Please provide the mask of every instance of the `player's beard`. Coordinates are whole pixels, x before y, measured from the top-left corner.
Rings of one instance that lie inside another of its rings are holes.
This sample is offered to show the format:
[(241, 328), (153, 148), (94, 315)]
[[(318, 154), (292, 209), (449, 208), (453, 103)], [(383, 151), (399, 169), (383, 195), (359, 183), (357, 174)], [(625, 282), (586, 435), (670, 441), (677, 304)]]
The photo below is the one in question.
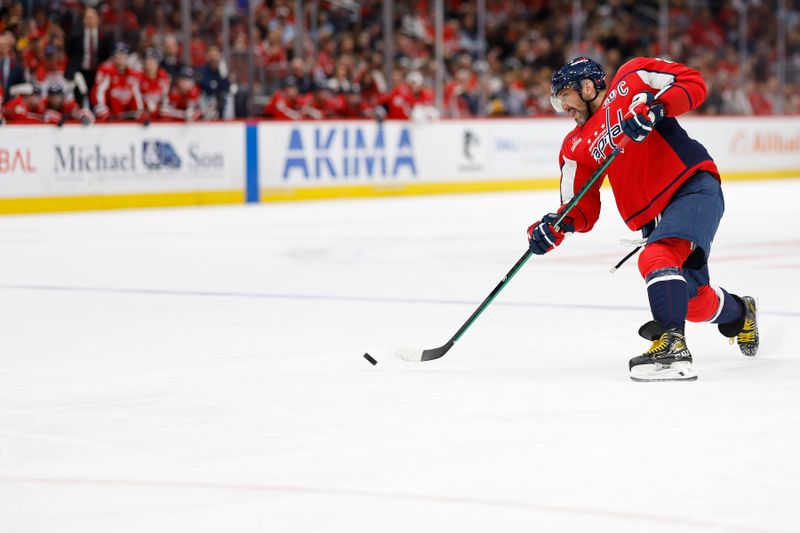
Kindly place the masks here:
[(568, 113), (571, 117), (575, 121), (577, 125), (582, 126), (587, 122), (589, 116), (588, 111), (588, 103), (586, 108), (582, 110), (574, 107), (570, 107)]
[(575, 109), (576, 113), (573, 117), (577, 125), (582, 126), (586, 123), (589, 117), (588, 110), (588, 104), (586, 104), (586, 109), (582, 110)]

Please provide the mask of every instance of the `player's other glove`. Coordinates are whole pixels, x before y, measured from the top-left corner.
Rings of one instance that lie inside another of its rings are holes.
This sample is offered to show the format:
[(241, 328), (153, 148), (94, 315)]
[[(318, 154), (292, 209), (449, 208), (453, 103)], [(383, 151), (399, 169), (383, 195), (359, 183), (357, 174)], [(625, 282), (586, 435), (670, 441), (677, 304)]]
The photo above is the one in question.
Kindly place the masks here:
[(622, 127), (623, 132), (635, 142), (642, 142), (652, 130), (655, 124), (665, 116), (665, 110), (662, 104), (653, 105), (654, 97), (650, 92), (644, 91), (635, 95), (630, 105), (627, 119), (623, 122)]
[(110, 115), (110, 111), (108, 107), (104, 104), (97, 104), (94, 109), (94, 113), (98, 121), (105, 121), (109, 119)]
[(537, 221), (529, 227), (527, 232), (529, 241), (529, 248), (532, 253), (538, 255), (542, 255), (552, 250), (562, 242), (567, 233), (571, 233), (575, 230), (572, 218), (566, 216), (562, 221), (558, 230), (554, 227), (554, 223), (558, 219), (558, 215), (554, 213), (549, 213), (543, 217), (541, 221)]
[(43, 119), (46, 123), (55, 125), (59, 126), (63, 125), (64, 119), (61, 113), (55, 110), (49, 109), (45, 111)]

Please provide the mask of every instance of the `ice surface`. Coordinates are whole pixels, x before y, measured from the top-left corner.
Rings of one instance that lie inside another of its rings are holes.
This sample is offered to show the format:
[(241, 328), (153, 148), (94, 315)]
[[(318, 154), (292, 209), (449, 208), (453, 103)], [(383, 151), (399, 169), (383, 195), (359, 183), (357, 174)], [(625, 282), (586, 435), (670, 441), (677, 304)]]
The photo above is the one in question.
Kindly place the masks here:
[[(797, 282), (800, 259), (799, 180), (726, 184), (727, 212), (716, 239), (711, 266), (713, 280), (732, 291), (760, 297), (763, 349), (756, 359), (746, 359), (709, 325), (690, 325), (686, 333), (700, 378), (697, 382), (633, 384), (627, 376), (627, 360), (648, 346), (635, 333), (649, 315), (642, 283), (633, 260), (611, 276), (607, 270), (627, 252), (616, 241), (637, 236), (625, 229), (606, 190), (604, 216), (593, 233), (570, 237), (556, 252), (530, 261), (445, 358), (409, 364), (390, 355), (397, 345), (433, 348), (446, 342), (524, 251), (527, 224), (556, 207), (557, 192), (385, 199), (209, 208), (5, 217), (0, 220), (0, 522), (1, 532), (263, 532), (800, 531), (800, 358), (790, 332), (800, 325)], [(375, 368), (361, 357), (366, 350), (380, 361)]]

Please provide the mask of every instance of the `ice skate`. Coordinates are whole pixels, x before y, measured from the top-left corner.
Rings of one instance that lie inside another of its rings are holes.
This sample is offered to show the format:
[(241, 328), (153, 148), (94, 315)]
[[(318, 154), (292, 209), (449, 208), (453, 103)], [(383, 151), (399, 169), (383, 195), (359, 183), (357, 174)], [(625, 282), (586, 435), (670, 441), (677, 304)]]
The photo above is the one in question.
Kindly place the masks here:
[(639, 356), (632, 358), (629, 363), (630, 377), (633, 381), (647, 382), (652, 381), (683, 381), (696, 380), (697, 376), (692, 367), (692, 356), (686, 345), (683, 332), (676, 329), (665, 330), (661, 324), (652, 320), (641, 327), (638, 333), (644, 338), (653, 342), (649, 350)]
[(736, 297), (744, 307), (745, 311), (744, 315), (741, 320), (733, 323), (721, 324), (717, 327), (721, 333), (730, 339), (731, 345), (736, 341), (742, 354), (752, 357), (756, 355), (759, 347), (759, 337), (757, 319), (757, 301), (752, 296), (745, 296), (741, 297)]

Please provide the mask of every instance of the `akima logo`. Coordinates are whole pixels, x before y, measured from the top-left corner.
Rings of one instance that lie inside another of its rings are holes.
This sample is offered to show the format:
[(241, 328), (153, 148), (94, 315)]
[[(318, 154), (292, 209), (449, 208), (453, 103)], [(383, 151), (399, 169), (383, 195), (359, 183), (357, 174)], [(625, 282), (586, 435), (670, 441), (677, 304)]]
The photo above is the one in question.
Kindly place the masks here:
[(169, 142), (161, 141), (143, 141), (142, 148), (142, 161), (145, 167), (151, 170), (159, 170), (165, 168), (178, 169), (181, 165), (181, 160), (174, 148)]
[(338, 126), (321, 126), (310, 129), (292, 128), (289, 135), (288, 153), (283, 165), (282, 178), (287, 181), (293, 176), (300, 176), (306, 179), (319, 179), (323, 177), (352, 179), (365, 178), (393, 178), (402, 175), (417, 177), (417, 172), (410, 129), (406, 127), (401, 128), (395, 140), (381, 125), (371, 135), (368, 128), (346, 125)]

